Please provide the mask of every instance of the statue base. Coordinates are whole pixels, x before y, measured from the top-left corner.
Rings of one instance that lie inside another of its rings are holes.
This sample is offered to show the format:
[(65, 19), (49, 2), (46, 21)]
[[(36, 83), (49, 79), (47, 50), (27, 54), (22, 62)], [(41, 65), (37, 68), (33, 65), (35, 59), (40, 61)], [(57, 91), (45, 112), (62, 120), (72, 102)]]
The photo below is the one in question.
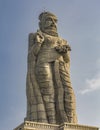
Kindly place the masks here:
[(15, 130), (99, 130), (99, 128), (98, 127), (90, 126), (83, 125), (77, 124), (68, 123), (64, 123), (60, 125), (49, 124), (45, 123), (41, 123), (29, 121), (23, 121), (25, 122), (19, 125), (19, 126), (14, 129)]

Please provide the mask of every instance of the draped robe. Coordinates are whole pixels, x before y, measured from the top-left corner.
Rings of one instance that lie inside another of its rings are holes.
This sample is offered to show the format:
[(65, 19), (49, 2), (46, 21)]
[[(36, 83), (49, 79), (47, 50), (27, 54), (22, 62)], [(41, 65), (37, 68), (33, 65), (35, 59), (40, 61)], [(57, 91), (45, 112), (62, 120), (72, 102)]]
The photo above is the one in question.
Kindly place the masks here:
[(31, 121), (48, 123), (55, 124), (60, 124), (65, 122), (72, 123), (77, 123), (76, 109), (76, 105), (74, 92), (71, 84), (70, 77), (69, 69), (70, 63), (69, 51), (63, 54), (58, 53), (55, 47), (60, 44), (61, 45), (65, 45), (69, 44), (63, 39), (62, 38), (53, 36), (43, 33), (44, 38), (44, 42), (42, 44), (38, 43), (35, 42), (35, 34), (31, 33), (30, 35), (29, 33), (29, 43), (28, 56), (27, 81), (26, 85), (27, 105), (27, 113), (26, 120), (30, 120)]

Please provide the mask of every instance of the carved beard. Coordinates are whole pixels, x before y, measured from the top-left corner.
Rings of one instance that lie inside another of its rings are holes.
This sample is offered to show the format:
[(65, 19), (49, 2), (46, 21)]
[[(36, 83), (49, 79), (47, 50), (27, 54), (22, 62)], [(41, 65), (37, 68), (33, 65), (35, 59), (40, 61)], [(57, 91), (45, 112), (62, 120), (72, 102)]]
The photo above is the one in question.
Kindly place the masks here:
[(49, 35), (54, 36), (58, 36), (58, 33), (55, 31), (51, 29), (43, 29), (45, 30), (40, 30), (43, 32)]

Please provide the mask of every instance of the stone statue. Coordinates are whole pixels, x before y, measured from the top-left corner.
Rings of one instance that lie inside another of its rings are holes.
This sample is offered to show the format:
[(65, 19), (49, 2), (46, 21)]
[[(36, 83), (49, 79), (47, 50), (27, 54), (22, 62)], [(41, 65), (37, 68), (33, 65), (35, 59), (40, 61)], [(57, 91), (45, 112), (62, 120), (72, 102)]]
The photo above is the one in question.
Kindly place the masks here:
[(67, 41), (58, 36), (57, 29), (57, 17), (53, 14), (49, 12), (42, 12), (39, 16), (39, 27), (40, 29), (35, 33), (30, 33), (29, 36), (28, 60), (28, 66), (27, 71), (28, 69), (27, 76), (26, 90), (27, 100), (27, 113), (26, 120), (30, 121), (47, 123), (54, 124), (60, 124), (65, 122), (70, 123), (77, 123), (77, 119), (75, 101), (75, 97), (73, 89), (71, 85), (69, 69), (70, 65), (70, 58), (69, 54), (71, 50), (71, 49)]

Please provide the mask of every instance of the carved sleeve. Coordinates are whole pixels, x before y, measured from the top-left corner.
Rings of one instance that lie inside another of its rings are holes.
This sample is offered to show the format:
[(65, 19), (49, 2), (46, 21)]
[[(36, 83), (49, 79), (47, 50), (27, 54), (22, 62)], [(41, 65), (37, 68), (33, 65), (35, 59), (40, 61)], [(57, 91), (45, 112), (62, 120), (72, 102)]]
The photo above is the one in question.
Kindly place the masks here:
[(63, 58), (66, 63), (70, 62), (70, 52), (68, 51), (67, 53), (63, 54)]
[(29, 44), (30, 42), (29, 51), (28, 50), (29, 54), (33, 54), (33, 55), (37, 56), (38, 53), (41, 47), (41, 44), (40, 43), (35, 41), (36, 35), (36, 33), (32, 34), (34, 33), (30, 33), (29, 36)]
[(67, 46), (66, 51), (67, 49), (66, 53), (63, 53), (63, 58), (66, 63), (70, 63), (70, 53), (71, 49), (67, 41), (63, 39), (64, 44)]

